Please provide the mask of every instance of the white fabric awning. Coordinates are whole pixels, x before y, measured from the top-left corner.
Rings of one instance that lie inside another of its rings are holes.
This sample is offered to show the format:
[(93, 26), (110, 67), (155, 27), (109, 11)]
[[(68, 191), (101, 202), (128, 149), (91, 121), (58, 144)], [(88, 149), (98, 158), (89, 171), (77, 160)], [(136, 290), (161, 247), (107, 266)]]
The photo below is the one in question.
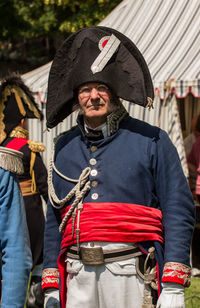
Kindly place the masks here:
[[(163, 99), (166, 94), (166, 85), (170, 87), (170, 91), (174, 91), (177, 97), (184, 97), (191, 91), (195, 97), (200, 97), (200, 0), (123, 0), (99, 25), (111, 27), (123, 33), (133, 41), (142, 53), (149, 67), (153, 79), (155, 91)], [(48, 75), (51, 63), (45, 65), (22, 76), (28, 84), (34, 91), (39, 93), (41, 101), (45, 101), (47, 88)]]
[(154, 84), (155, 91), (157, 91), (162, 99), (165, 95), (165, 86), (168, 81), (172, 79), (171, 88), (175, 89), (177, 97), (185, 97), (190, 90), (196, 97), (200, 97), (200, 0), (155, 0), (151, 1), (147, 0), (124, 0), (116, 9), (112, 11), (110, 15), (101, 22), (100, 25), (110, 27), (120, 31), (129, 37), (137, 46), (143, 55), (149, 67)]

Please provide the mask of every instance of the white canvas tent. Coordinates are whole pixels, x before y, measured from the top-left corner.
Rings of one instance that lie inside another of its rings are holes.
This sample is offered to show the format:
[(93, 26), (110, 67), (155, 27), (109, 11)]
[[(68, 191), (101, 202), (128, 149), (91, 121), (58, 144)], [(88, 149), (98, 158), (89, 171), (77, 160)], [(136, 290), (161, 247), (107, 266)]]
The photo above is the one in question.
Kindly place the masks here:
[[(99, 25), (111, 27), (116, 29), (128, 36), (136, 45), (143, 55), (149, 67), (153, 79), (155, 91), (154, 109), (150, 111), (139, 106), (124, 102), (131, 116), (141, 119), (166, 130), (177, 149), (181, 160), (184, 171), (187, 177), (188, 172), (187, 168), (178, 108), (177, 99), (184, 99), (182, 108), (187, 116), (186, 133), (189, 133), (191, 119), (193, 114), (200, 113), (200, 48), (200, 0), (123, 0)], [(75, 115), (73, 114), (57, 127), (49, 132), (43, 133), (45, 127), (45, 123), (40, 127), (35, 121), (31, 121), (30, 129), (31, 131), (31, 139), (43, 141), (47, 147), (46, 155), (44, 153), (44, 162), (48, 162), (53, 137), (75, 124)], [(23, 75), (25, 81), (37, 94), (37, 98), (41, 102), (43, 111), (45, 109), (48, 75), (51, 63), (49, 63), (33, 71)], [(195, 100), (191, 106), (188, 92), (192, 93)]]

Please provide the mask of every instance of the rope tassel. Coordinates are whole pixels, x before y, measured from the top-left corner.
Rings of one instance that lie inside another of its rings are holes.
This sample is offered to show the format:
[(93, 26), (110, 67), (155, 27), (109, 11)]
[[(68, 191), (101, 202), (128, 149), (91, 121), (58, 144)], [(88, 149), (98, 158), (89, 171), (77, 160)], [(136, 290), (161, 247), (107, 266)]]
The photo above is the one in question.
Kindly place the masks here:
[[(61, 173), (62, 172), (58, 171), (53, 162), (54, 160), (53, 154), (49, 164), (48, 175), (49, 197), (49, 199), (53, 207), (57, 209), (61, 209), (71, 198), (75, 196), (75, 199), (71, 206), (69, 210), (64, 217), (59, 227), (59, 232), (62, 232), (67, 222), (71, 216), (73, 217), (72, 236), (73, 237), (74, 235), (75, 221), (77, 210), (78, 208), (78, 218), (76, 234), (78, 239), (77, 242), (79, 241), (79, 237), (80, 231), (79, 227), (80, 223), (80, 211), (81, 211), (83, 207), (83, 203), (82, 202), (85, 195), (90, 189), (90, 181), (88, 181), (91, 170), (91, 168), (90, 167), (86, 167), (82, 172), (78, 180), (69, 178)], [(77, 183), (74, 187), (64, 198), (60, 200), (56, 194), (55, 191), (52, 180), (53, 176), (52, 175), (52, 170), (54, 170), (59, 176), (68, 181), (72, 182)], [(54, 153), (54, 148), (52, 149), (53, 153)]]

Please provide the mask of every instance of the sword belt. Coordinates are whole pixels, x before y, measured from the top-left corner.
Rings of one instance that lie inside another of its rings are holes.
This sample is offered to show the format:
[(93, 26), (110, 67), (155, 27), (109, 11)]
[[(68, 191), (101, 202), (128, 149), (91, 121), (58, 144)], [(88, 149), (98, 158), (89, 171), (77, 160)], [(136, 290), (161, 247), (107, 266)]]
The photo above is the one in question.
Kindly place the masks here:
[(36, 189), (35, 191), (32, 191), (32, 180), (30, 179), (31, 180), (27, 180), (19, 183), (20, 185), (21, 191), (23, 196), (27, 196), (37, 194), (40, 192)]
[(143, 255), (143, 253), (138, 247), (130, 246), (118, 249), (110, 250), (103, 250), (102, 247), (95, 247), (91, 248), (85, 247), (80, 247), (80, 251), (76, 246), (71, 246), (71, 247), (67, 249), (66, 256), (71, 258), (80, 260), (86, 265), (101, 265), (108, 262), (119, 261), (129, 259), (133, 257), (137, 257)]

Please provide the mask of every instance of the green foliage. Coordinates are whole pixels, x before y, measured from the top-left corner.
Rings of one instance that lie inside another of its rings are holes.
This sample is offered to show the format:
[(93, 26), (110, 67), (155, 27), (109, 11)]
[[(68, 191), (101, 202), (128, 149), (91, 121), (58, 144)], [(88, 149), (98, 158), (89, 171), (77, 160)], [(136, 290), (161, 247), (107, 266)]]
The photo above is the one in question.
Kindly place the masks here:
[(0, 26), (2, 30), (0, 34), (0, 40), (10, 40), (11, 42), (16, 41), (16, 39), (24, 38), (53, 37), (59, 36), (63, 34), (65, 35), (87, 26), (97, 25), (100, 21), (106, 17), (115, 6), (121, 2), (121, 0), (86, 0), (82, 1), (72, 0), (37, 0), (33, 1), (27, 0), (1, 0), (0, 5)]
[(87, 0), (89, 1), (84, 1), (80, 2), (78, 1), (70, 2), (70, 9), (73, 14), (70, 14), (69, 18), (67, 20), (63, 18), (64, 17), (59, 15), (61, 18), (61, 22), (59, 26), (59, 30), (63, 33), (69, 33), (74, 32), (81, 28), (96, 25), (106, 17), (109, 13), (120, 1), (112, 1), (112, 4), (110, 1), (96, 0)]
[(51, 60), (55, 53), (55, 49), (60, 45), (61, 41), (72, 33), (81, 28), (96, 25), (102, 21), (122, 0), (36, 0), (0, 0), (0, 60), (5, 61), (10, 61), (10, 59), (21, 62), (25, 61), (38, 66)]
[(200, 286), (200, 278), (198, 278), (192, 277), (191, 281), (191, 285), (190, 287), (185, 289), (185, 294), (186, 308), (199, 308), (200, 306), (200, 292), (199, 294)]
[(106, 17), (111, 11), (115, 6), (121, 2), (121, 0), (112, 0), (114, 1), (106, 0), (93, 0), (79, 1), (75, 0), (71, 1), (67, 0), (46, 0), (45, 3), (46, 7), (54, 8), (55, 15), (57, 20), (58, 31), (63, 34), (70, 33), (74, 32), (83, 27), (92, 26), (96, 25)]
[(13, 0), (1, 0), (0, 3), (0, 30), (1, 28), (0, 35), (0, 41), (4, 41), (15, 42), (21, 38), (21, 29), (24, 29), (24, 31), (28, 31), (29, 24), (25, 21), (23, 17), (20, 16)]
[(25, 22), (29, 24), (29, 29), (25, 30), (26, 31), (21, 30), (21, 35), (27, 38), (35, 38), (40, 37), (50, 36), (52, 30), (53, 32), (55, 28), (57, 24), (57, 22), (55, 16), (54, 10), (47, 6), (40, 0), (27, 2), (28, 1), (18, 0), (14, 0), (19, 16), (24, 19)]

